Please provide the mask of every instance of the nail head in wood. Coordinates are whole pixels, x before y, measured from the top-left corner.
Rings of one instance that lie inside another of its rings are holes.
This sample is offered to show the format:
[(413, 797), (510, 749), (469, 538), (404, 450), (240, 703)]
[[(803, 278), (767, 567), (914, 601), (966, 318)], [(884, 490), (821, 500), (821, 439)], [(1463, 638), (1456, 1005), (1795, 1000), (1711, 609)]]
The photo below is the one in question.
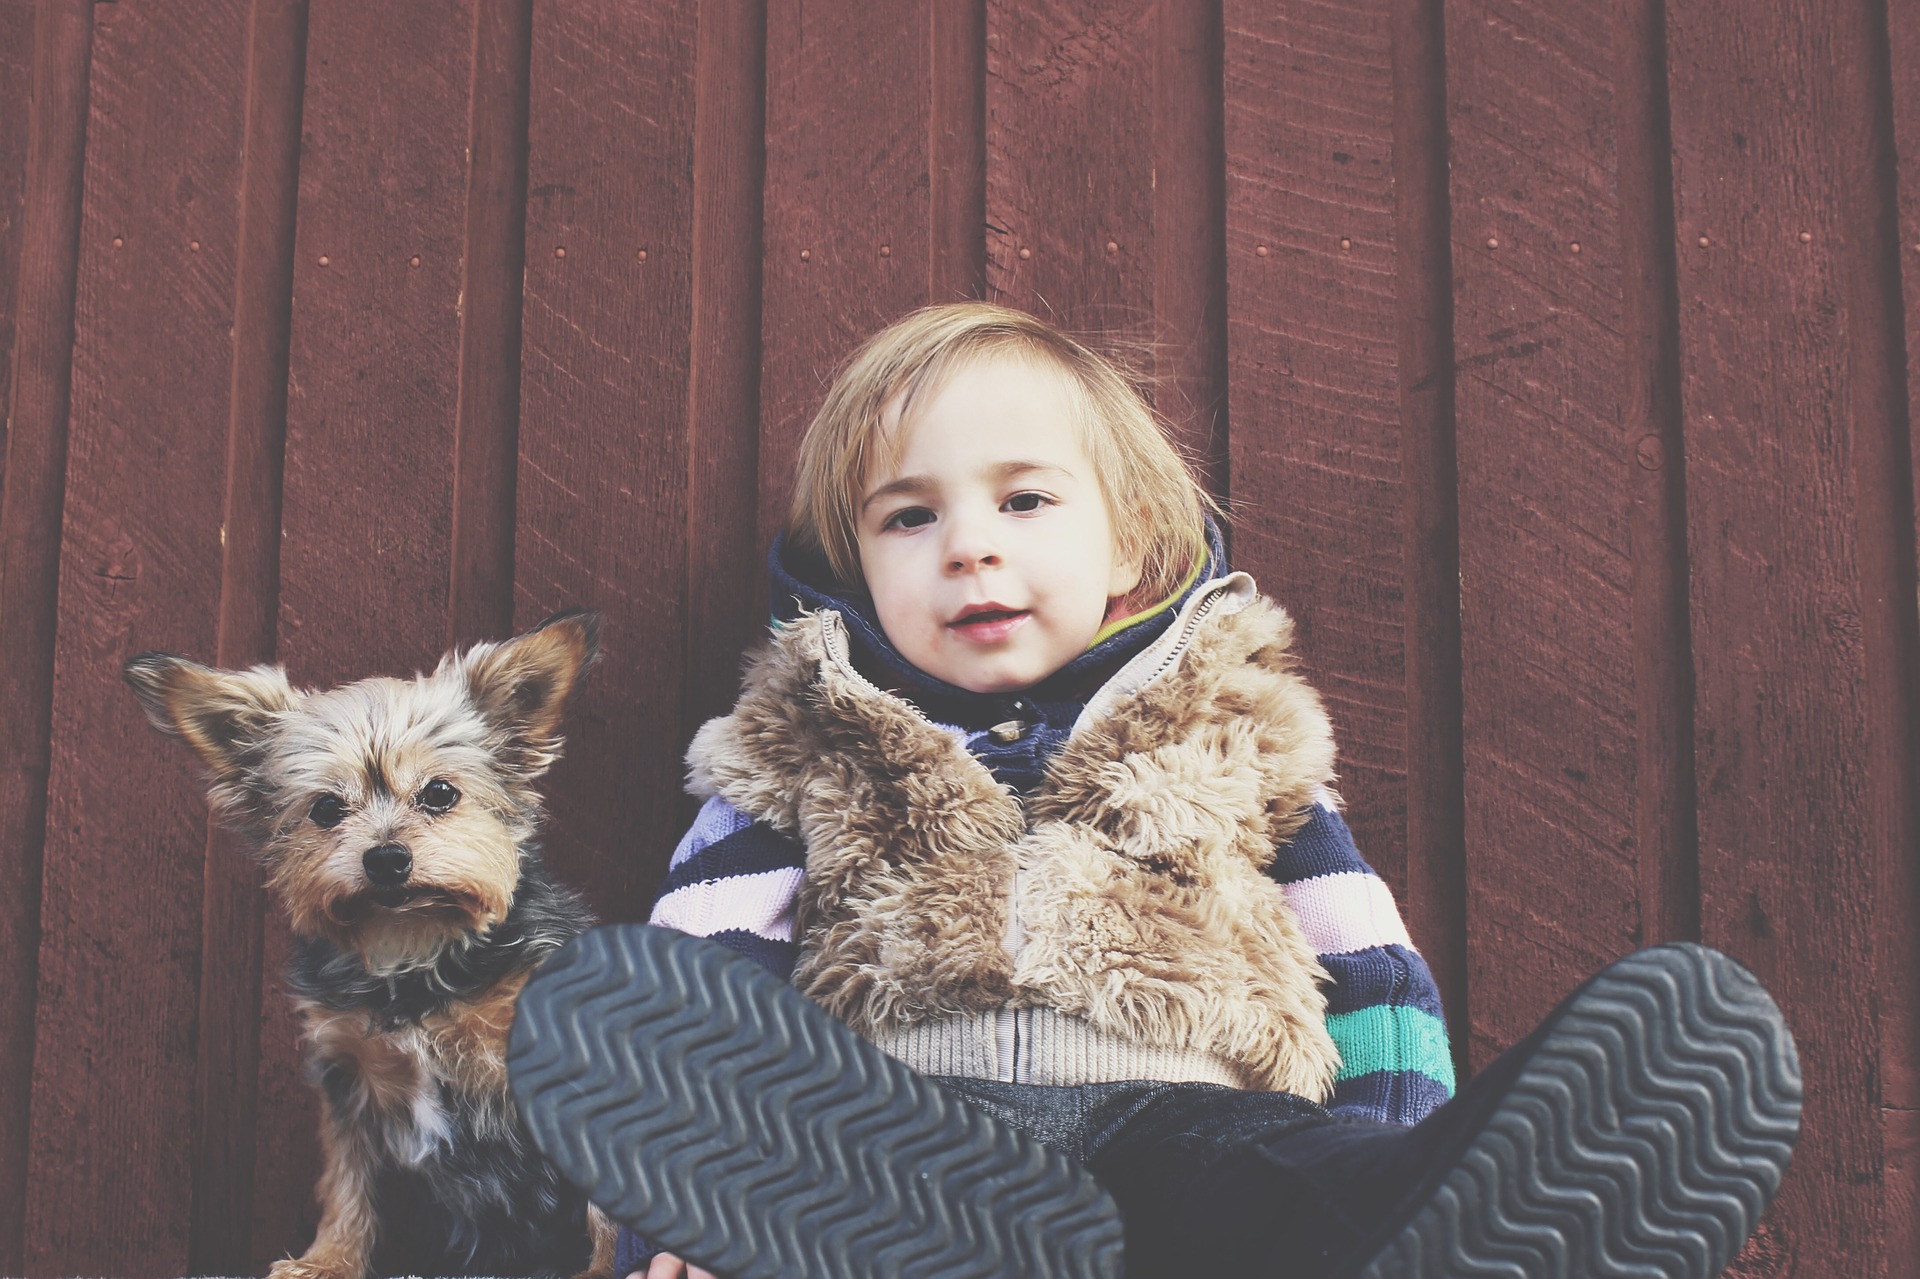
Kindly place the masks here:
[(1697, 244), (1702, 248), (1709, 247), (1711, 242), (1709, 236), (1703, 235), (1698, 238)]
[(644, 249), (637, 251), (636, 260), (643, 263), (647, 261), (648, 257), (648, 252)]
[(1495, 237), (1489, 237), (1486, 243), (1489, 250), (1495, 250), (1499, 248), (1499, 240)]
[(1578, 254), (1582, 252), (1582, 245), (1577, 241), (1569, 243), (1569, 251), (1574, 254)]
[(1022, 260), (1028, 260), (1032, 257), (1031, 249), (1022, 247), (1018, 252), (1018, 257)]
[(1811, 233), (1803, 230), (1798, 237), (1801, 243), (1810, 243), (1813, 237)]
[(554, 250), (554, 256), (558, 259), (564, 259), (567, 255), (567, 249), (563, 246), (556, 246)]
[(124, 244), (124, 238), (117, 236), (112, 238), (112, 247), (116, 249), (122, 248)]
[(880, 246), (879, 252), (881, 257), (890, 257), (891, 252), (890, 245), (884, 244)]
[(330, 266), (330, 257), (323, 254), (318, 257), (318, 265), (323, 268)]
[(1267, 245), (1260, 245), (1256, 247), (1255, 252), (1258, 257), (1264, 258), (1269, 256), (1270, 251)]
[(191, 240), (189, 246), (190, 250), (194, 252), (199, 252), (202, 246), (200, 241), (196, 240)]
[(810, 250), (803, 249), (800, 254), (800, 259), (804, 262), (810, 261), (812, 256)]
[(421, 258), (417, 254), (409, 258), (409, 266), (413, 268), (418, 268), (421, 263)]
[(1344, 237), (1340, 241), (1340, 246), (1343, 251), (1349, 251), (1352, 247), (1352, 239)]
[(1106, 252), (1110, 255), (1117, 254), (1119, 250), (1119, 246), (1116, 241), (1110, 240), (1105, 244)]

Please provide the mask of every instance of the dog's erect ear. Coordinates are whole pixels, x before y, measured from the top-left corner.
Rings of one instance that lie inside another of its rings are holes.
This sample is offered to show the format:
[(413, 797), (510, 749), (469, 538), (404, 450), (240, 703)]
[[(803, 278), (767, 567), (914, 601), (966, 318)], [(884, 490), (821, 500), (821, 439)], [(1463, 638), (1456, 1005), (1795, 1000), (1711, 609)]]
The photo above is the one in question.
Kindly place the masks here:
[(501, 643), (478, 645), (457, 659), (473, 702), (496, 731), (502, 733), (519, 769), (529, 777), (544, 771), (560, 753), (559, 730), (567, 700), (587, 667), (598, 655), (599, 615), (586, 610), (571, 610), (553, 616), (526, 633)]
[(270, 733), (273, 716), (294, 706), (300, 699), (279, 667), (258, 666), (244, 671), (217, 670), (167, 653), (145, 653), (128, 660), (123, 673), (155, 727), (188, 743), (214, 772), (216, 784), (236, 784), (258, 756), (259, 747)]

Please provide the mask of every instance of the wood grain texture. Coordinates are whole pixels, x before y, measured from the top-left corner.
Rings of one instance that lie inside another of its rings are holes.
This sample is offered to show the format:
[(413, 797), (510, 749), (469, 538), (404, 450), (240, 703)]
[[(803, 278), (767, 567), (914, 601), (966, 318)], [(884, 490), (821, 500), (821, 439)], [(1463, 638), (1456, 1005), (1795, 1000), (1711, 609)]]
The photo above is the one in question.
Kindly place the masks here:
[(523, 289), (532, 0), (485, 0), (474, 11), (474, 59), (463, 267), (448, 646), (503, 636), (512, 625)]
[(1389, 0), (1393, 78), (1393, 160), (1399, 408), (1402, 432), (1406, 698), (1406, 897), (1402, 908), (1434, 974), (1448, 1017), (1457, 1072), (1465, 1075), (1472, 1008), (1468, 995), (1459, 588), (1459, 539), (1449, 155), (1446, 114), (1444, 13), (1439, 0)]
[(1882, 1044), (1873, 1014), (1879, 868), (1869, 736), (1858, 461), (1885, 429), (1885, 309), (1858, 292), (1854, 254), (1869, 253), (1874, 240), (1870, 4), (1844, 4), (1818, 16), (1792, 4), (1676, 0), (1668, 10), (1696, 713), (1703, 938), (1751, 966), (1780, 1003), (1796, 1036), (1808, 1090), (1801, 1141), (1769, 1223), (1781, 1273), (1872, 1274), (1884, 1263), (1883, 1146), (1876, 1074)]
[[(836, 367), (860, 341), (929, 298), (929, 79), (924, 52), (931, 47), (929, 3), (896, 6), (881, 22), (858, 0), (771, 0), (767, 8), (766, 160), (758, 531), (764, 548), (784, 522), (799, 441)], [(735, 585), (764, 599), (764, 572)]]
[[(275, 651), (288, 348), (306, 14), (306, 0), (254, 0), (244, 82), (246, 116), (233, 311), (234, 346), (228, 421), (217, 663), (231, 669), (273, 660)], [(190, 1274), (237, 1273), (249, 1266), (257, 1114), (265, 903), (258, 870), (242, 840), (218, 828), (209, 834), (204, 872), (192, 1216), (188, 1260)]]
[(1229, 451), (1226, 240), (1222, 5), (1219, 0), (1160, 0), (1155, 36), (1152, 91), (1155, 384), (1159, 410), (1174, 422), (1181, 441), (1201, 471), (1210, 492), (1227, 496)]
[[(377, 673), (404, 673), (432, 665), (448, 636), (460, 331), (476, 12), (451, 0), (398, 7), (359, 0), (312, 7), (308, 31), (289, 362), (278, 651), (297, 685), (324, 686)], [(317, 1109), (300, 1072), (297, 1032), (279, 976), (288, 943), (278, 912), (267, 927), (252, 1268), (305, 1247), (313, 1227)]]
[[(14, 350), (15, 314), (26, 196), (26, 174), (34, 72), (35, 5), (26, 0), (0, 0), (0, 122), (0, 206), (0, 405), (8, 405)], [(0, 483), (4, 480), (4, 432), (0, 429)]]
[(0, 720), (10, 727), (0, 738), (0, 967), (9, 977), (0, 987), (0, 1270), (23, 1270), (37, 969), (56, 628), (56, 597), (68, 432), (74, 308), (87, 124), (91, 6), (82, 0), (34, 8), (30, 107), (21, 200), (7, 415), (6, 463), (0, 495)]
[(231, 1), (190, 7), (128, 3), (98, 10), (94, 25), (86, 185), (77, 294), (59, 617), (61, 643), (53, 679), (55, 751), (49, 780), (25, 1272), (178, 1275), (187, 1264), (205, 811), (196, 761), (152, 732), (119, 678), (122, 662), (144, 649), (210, 654), (216, 641), (240, 155), (244, 122), (245, 4)]
[(1478, 1066), (1518, 1039), (1585, 976), (1634, 947), (1640, 926), (1634, 832), (1634, 692), (1626, 478), (1621, 432), (1621, 265), (1610, 14), (1601, 8), (1547, 10), (1502, 0), (1447, 6), (1447, 92), (1451, 166), (1467, 864), (1472, 1058)]
[(1407, 871), (1402, 448), (1396, 337), (1398, 311), (1393, 160), (1394, 122), (1388, 4), (1366, 5), (1231, 3), (1225, 10), (1225, 110), (1228, 318), (1236, 566), (1253, 573), (1264, 591), (1293, 611), (1307, 671), (1330, 705), (1341, 747), (1339, 770), (1347, 818), (1363, 854), (1404, 899)]
[(679, 832), (683, 608), (686, 593), (689, 339), (692, 271), (695, 5), (624, 8), (582, 2), (541, 7), (534, 26), (523, 358), (515, 612), (521, 628), (568, 606), (589, 606), (602, 614), (603, 659), (571, 706), (566, 756), (549, 782), (548, 858), (562, 879), (582, 888), (603, 918), (640, 918)]
[(986, 0), (951, 0), (931, 5), (930, 206), (929, 302), (982, 297), (986, 286)]
[[(1882, 872), (1882, 1103), (1887, 1123), (1888, 1232), (1884, 1251), (1889, 1256), (1920, 1256), (1920, 930), (1907, 925), (1920, 915), (1920, 834), (1909, 811), (1905, 836), (1890, 839)], [(1886, 478), (1894, 485), (1892, 521), (1912, 525), (1917, 472), (1911, 431), (1920, 418), (1920, 2), (1892, 0), (1886, 6), (1886, 37), (1895, 208), (1892, 227), (1897, 267), (1886, 275), (1899, 280), (1905, 309), (1894, 318), (1904, 329), (1905, 394), (1905, 466), (1892, 461)], [(1913, 679), (1920, 664), (1920, 642), (1909, 635), (1895, 637), (1895, 676), (1906, 677), (1905, 738), (1892, 743), (1914, 752), (1920, 717), (1911, 703)], [(1894, 603), (1893, 614), (1905, 622), (1914, 620), (1914, 611), (1905, 607), (1920, 591), (1912, 573), (1897, 563), (1886, 587)], [(1903, 776), (1911, 778), (1915, 766), (1909, 753)], [(1901, 528), (1888, 533), (1913, 545)]]
[(725, 712), (738, 694), (739, 655), (766, 627), (766, 601), (754, 586), (762, 577), (758, 521), (744, 513), (758, 511), (766, 92), (766, 0), (727, 0), (699, 5), (696, 58), (688, 428), (684, 670), (685, 693), (676, 745), (708, 718)]
[(988, 7), (987, 160), (988, 283), (991, 296), (1081, 334), (1110, 336), (1140, 374), (1151, 378), (1154, 368), (1156, 252), (1153, 113), (1158, 6), (1148, 0), (1044, 0), (1037, 4), (990, 0)]

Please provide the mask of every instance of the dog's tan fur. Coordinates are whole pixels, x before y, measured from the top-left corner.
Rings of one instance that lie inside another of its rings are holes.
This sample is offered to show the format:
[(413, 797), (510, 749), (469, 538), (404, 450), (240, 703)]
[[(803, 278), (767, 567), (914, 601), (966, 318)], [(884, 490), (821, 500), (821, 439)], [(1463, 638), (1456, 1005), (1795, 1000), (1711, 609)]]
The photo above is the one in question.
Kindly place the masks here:
[[(1052, 1006), (1144, 1044), (1207, 1048), (1239, 1064), (1254, 1085), (1323, 1099), (1330, 1091), (1339, 1058), (1325, 1027), (1324, 972), (1278, 887), (1262, 873), (1277, 843), (1303, 823), (1316, 790), (1332, 781), (1334, 750), (1328, 716), (1287, 653), (1292, 624), (1280, 609), (1260, 600), (1204, 619), (1174, 668), (1073, 735), (1023, 808), (954, 737), (837, 666), (818, 616), (791, 624), (752, 665), (735, 712), (702, 728), (689, 755), (691, 786), (804, 839), (810, 854), (799, 910), (803, 939), (794, 983), (858, 1030), (871, 1034), (933, 1016), (986, 1011), (1009, 1003)], [(1004, 944), (1014, 901), (1026, 941), (1015, 959)]]
[[(255, 841), (269, 888), (299, 937), (323, 939), (379, 981), (416, 976), (465, 947), (483, 948), (527, 887), (527, 854), (541, 811), (535, 782), (558, 755), (563, 704), (595, 651), (594, 619), (575, 613), (514, 639), (447, 656), (433, 674), (411, 680), (372, 678), (321, 693), (295, 690), (278, 667), (224, 672), (156, 653), (129, 662), (127, 676), (158, 728), (187, 742), (211, 768), (209, 799), (220, 816)], [(321, 1221), (310, 1249), (271, 1268), (272, 1279), (366, 1279), (382, 1227), (374, 1192), (383, 1167), (424, 1165), (437, 1148), (458, 1140), (520, 1145), (504, 1065), (515, 1000), (532, 969), (523, 964), (470, 993), (435, 1001), (430, 1011), (404, 1017), (358, 1003), (344, 986), (298, 1002), (314, 1066), (344, 1083), (323, 1090)], [(372, 883), (362, 859), (380, 844), (404, 847), (411, 859), (402, 899)], [(583, 1276), (611, 1279), (616, 1227), (602, 1213), (587, 1209), (593, 1259)], [(459, 796), (451, 809), (433, 810), (420, 801), (433, 780), (450, 784)], [(313, 817), (317, 796), (338, 797), (343, 813), (331, 827)], [(574, 898), (557, 895), (573, 933), (588, 922)], [(549, 949), (565, 939), (548, 933), (525, 943)]]

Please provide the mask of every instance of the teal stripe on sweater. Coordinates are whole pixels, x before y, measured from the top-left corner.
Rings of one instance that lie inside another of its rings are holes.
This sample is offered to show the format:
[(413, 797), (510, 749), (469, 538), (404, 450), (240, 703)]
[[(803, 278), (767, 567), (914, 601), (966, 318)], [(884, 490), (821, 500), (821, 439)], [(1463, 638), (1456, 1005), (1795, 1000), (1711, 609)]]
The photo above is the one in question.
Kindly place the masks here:
[(1343, 1059), (1335, 1081), (1342, 1081), (1379, 1071), (1414, 1071), (1454, 1089), (1455, 1077), (1444, 1022), (1425, 1011), (1403, 1006), (1380, 1005), (1328, 1016), (1326, 1025)]

